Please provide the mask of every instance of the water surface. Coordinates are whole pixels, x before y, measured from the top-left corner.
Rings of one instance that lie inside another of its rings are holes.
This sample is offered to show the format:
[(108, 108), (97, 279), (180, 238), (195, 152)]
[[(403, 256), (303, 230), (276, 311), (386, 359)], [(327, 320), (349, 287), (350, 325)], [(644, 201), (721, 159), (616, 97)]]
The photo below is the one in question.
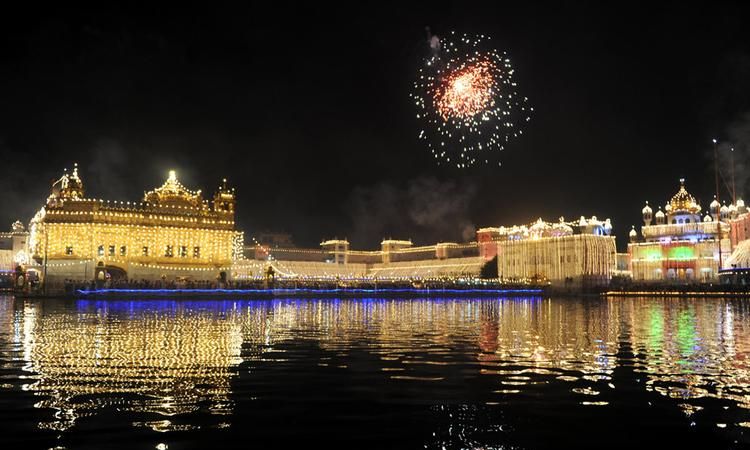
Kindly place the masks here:
[(236, 448), (450, 448), (503, 449), (698, 446), (742, 448), (750, 447), (750, 301), (731, 299), (558, 299), (528, 298), (472, 299), (390, 299), (235, 301), (104, 301), (18, 300), (0, 297), (0, 447), (5, 448), (109, 448), (180, 449), (213, 447)]

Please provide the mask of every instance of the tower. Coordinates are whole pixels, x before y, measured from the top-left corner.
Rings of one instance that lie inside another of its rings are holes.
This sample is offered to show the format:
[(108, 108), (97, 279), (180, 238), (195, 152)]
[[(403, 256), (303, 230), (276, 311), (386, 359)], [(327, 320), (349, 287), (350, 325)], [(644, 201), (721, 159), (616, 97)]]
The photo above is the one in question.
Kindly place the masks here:
[(51, 193), (48, 199), (48, 206), (58, 205), (62, 200), (75, 199), (82, 199), (84, 196), (84, 188), (83, 183), (78, 173), (78, 168), (76, 162), (72, 174), (69, 175), (65, 169), (63, 176), (52, 183)]
[(227, 180), (223, 178), (222, 184), (214, 195), (213, 204), (213, 210), (218, 213), (224, 214), (230, 216), (234, 216), (236, 199), (235, 196), (235, 189), (227, 187)]

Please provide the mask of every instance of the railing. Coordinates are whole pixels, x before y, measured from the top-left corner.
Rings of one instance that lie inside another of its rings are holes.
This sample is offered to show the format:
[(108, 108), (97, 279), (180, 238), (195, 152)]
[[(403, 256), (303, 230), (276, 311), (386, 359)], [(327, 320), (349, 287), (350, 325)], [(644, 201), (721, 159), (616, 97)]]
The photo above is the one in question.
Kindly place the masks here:
[[(684, 224), (669, 224), (645, 226), (642, 229), (643, 238), (655, 238), (665, 236), (675, 236), (695, 234), (712, 235), (717, 235), (717, 222), (696, 222)], [(729, 232), (729, 224), (722, 222), (720, 226), (722, 233)]]

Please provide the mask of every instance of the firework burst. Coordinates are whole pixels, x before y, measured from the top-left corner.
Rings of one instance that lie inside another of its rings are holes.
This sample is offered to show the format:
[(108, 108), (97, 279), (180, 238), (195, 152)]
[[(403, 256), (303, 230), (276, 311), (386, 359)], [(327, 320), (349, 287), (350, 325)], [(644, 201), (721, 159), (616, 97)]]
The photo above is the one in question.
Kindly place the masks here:
[(441, 41), (441, 50), (432, 53), (419, 72), (412, 96), (417, 108), (417, 117), (423, 124), (418, 137), (425, 142), (439, 163), (451, 164), (463, 169), (479, 163), (499, 163), (496, 152), (504, 149), (509, 140), (523, 133), (522, 125), (529, 120), (533, 109), (529, 107), (527, 98), (520, 96), (513, 78), (514, 71), (507, 55), (489, 46), (490, 38), (483, 36), (457, 35), (453, 32), (448, 38)]

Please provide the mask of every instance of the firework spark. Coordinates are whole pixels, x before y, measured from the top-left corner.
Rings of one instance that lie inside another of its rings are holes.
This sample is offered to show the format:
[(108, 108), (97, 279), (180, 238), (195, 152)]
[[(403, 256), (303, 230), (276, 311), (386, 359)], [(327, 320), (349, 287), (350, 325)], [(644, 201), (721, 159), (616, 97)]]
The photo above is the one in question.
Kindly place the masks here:
[(490, 64), (484, 61), (455, 72), (447, 76), (445, 81), (437, 90), (434, 101), (436, 109), (445, 122), (452, 117), (463, 119), (468, 119), (491, 107), (493, 103), (493, 81)]
[(417, 118), (424, 122), (418, 138), (425, 140), (436, 160), (464, 168), (480, 162), (488, 163), (497, 161), (495, 152), (503, 149), (510, 139), (522, 134), (522, 124), (529, 120), (532, 109), (527, 105), (527, 98), (518, 95), (516, 84), (512, 79), (514, 71), (507, 55), (488, 46), (489, 38), (484, 36), (454, 35), (442, 40), (440, 52), (431, 55), (420, 70), (412, 95), (418, 111)]

